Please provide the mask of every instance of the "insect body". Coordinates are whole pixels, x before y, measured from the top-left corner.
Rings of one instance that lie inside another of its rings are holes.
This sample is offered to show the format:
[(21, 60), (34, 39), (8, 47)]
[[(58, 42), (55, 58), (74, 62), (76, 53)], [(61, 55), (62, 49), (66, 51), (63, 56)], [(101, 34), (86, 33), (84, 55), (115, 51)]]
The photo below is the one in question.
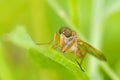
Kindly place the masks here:
[(83, 60), (87, 52), (88, 53), (89, 53), (101, 60), (106, 61), (106, 59), (104, 55), (102, 54), (103, 53), (93, 47), (89, 44), (85, 42), (78, 38), (76, 32), (67, 27), (62, 27), (59, 31), (59, 33), (55, 33), (54, 36), (53, 44), (54, 42), (53, 47), (53, 48), (57, 48), (64, 53), (74, 53), (75, 57), (77, 58), (81, 58), (81, 59), (80, 63), (76, 58), (75, 60), (80, 67), (82, 71), (84, 71), (81, 66)]
[(78, 62), (76, 58), (75, 60), (82, 70), (83, 71), (84, 71), (81, 66), (81, 64), (87, 52), (88, 53), (89, 53), (93, 55), (99, 59), (105, 61), (106, 61), (106, 59), (104, 55), (98, 50), (93, 47), (89, 44), (79, 39), (78, 38), (76, 32), (67, 27), (62, 27), (59, 31), (59, 33), (55, 33), (54, 38), (54, 42), (55, 42), (57, 43), (53, 46), (55, 46), (61, 50), (61, 51), (65, 53), (65, 52), (69, 53), (70, 52), (74, 53), (75, 57), (81, 58), (81, 62)]

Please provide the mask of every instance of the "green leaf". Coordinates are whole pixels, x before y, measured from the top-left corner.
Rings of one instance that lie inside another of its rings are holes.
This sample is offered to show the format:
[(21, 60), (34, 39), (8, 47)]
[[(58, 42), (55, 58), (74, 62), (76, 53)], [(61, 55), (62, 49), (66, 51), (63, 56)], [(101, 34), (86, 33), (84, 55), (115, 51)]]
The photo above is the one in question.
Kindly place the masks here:
[[(38, 64), (43, 65), (52, 64), (59, 65), (63, 67), (69, 71), (71, 72), (71, 74), (75, 75), (78, 80), (89, 80), (89, 78), (87, 74), (85, 73), (87, 72), (82, 72), (78, 65), (67, 58), (61, 53), (56, 50), (54, 50), (51, 48), (43, 46), (39, 46), (34, 43), (23, 27), (18, 27), (14, 30), (12, 30), (14, 31), (10, 33), (10, 40), (17, 45), (21, 47), (29, 50), (29, 54), (31, 59), (33, 60)], [(51, 66), (52, 67), (55, 65)]]

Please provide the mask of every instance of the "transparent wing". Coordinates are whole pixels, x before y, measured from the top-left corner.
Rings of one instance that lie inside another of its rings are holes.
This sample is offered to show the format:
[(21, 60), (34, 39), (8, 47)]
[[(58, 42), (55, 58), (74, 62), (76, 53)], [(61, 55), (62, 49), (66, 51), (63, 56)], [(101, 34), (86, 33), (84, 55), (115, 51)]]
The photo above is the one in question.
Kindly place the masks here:
[(78, 42), (80, 46), (80, 47), (84, 47), (85, 50), (89, 53), (101, 60), (106, 61), (106, 57), (103, 55), (104, 54), (89, 44), (81, 40), (78, 40)]

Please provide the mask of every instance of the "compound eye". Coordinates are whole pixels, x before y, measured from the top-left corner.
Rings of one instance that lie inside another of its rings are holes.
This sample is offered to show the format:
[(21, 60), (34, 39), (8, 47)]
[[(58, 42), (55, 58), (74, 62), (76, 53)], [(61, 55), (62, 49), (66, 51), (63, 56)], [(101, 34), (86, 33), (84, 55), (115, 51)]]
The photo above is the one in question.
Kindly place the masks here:
[(66, 37), (70, 37), (72, 34), (72, 30), (71, 29), (67, 27), (62, 27), (64, 28), (61, 28), (59, 32), (60, 34), (64, 34)]

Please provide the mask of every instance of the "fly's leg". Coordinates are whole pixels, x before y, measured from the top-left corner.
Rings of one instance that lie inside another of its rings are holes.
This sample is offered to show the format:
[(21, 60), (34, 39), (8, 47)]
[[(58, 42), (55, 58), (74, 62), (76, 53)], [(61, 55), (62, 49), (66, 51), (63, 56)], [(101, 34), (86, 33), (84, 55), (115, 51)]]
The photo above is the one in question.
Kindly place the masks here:
[(83, 72), (85, 72), (81, 65), (82, 65), (82, 63), (85, 57), (86, 53), (86, 51), (82, 51), (78, 50), (75, 54), (76, 58), (77, 56), (81, 58), (81, 59), (80, 63), (75, 57), (75, 60)]
[(59, 35), (60, 34), (56, 33), (54, 34), (54, 38), (52, 42), (53, 42), (52, 47), (53, 48), (55, 49), (58, 48), (59, 40)]
[(57, 46), (59, 42), (59, 37), (58, 33), (55, 33), (54, 36), (54, 38), (50, 41), (47, 43), (35, 43), (38, 45), (52, 45), (52, 48), (56, 49), (58, 46)]
[(76, 58), (75, 60), (83, 72), (85, 72), (81, 65), (81, 62), (80, 64)]

